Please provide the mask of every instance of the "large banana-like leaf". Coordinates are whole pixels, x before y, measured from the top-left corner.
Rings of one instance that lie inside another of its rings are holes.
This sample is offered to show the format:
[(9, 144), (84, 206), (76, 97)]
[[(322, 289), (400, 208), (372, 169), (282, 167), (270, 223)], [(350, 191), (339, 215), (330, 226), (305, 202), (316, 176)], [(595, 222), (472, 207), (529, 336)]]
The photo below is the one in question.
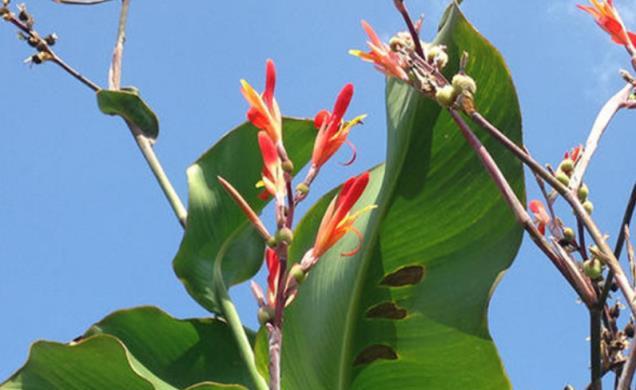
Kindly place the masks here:
[[(264, 244), (262, 239), (251, 226), (242, 212), (218, 183), (217, 176), (224, 176), (258, 213), (267, 203), (257, 197), (260, 191), (255, 185), (260, 179), (262, 161), (257, 142), (257, 129), (248, 122), (229, 132), (217, 143), (197, 160), (187, 171), (189, 187), (189, 201), (187, 227), (181, 245), (173, 263), (174, 270), (192, 297), (209, 311), (221, 313), (217, 288), (226, 289), (255, 275), (262, 263)], [(290, 157), (299, 171), (309, 160), (316, 132), (312, 120), (283, 119), (284, 141)]]
[(138, 390), (215, 389), (245, 389), (251, 382), (230, 331), (225, 322), (215, 319), (201, 319), (177, 320), (155, 307), (142, 307), (113, 313), (92, 327), (76, 342), (65, 344), (41, 341), (34, 344), (27, 363), (5, 383), (0, 386), (0, 390), (110, 390), (115, 389)]
[[(461, 135), (447, 112), (403, 83), (390, 79), (387, 83), (388, 150), (386, 164), (373, 169), (369, 186), (355, 209), (374, 203), (380, 207), (355, 225), (365, 236), (363, 248), (356, 256), (343, 258), (340, 254), (356, 246), (356, 237), (346, 237), (324, 256), (301, 288), (297, 299), (286, 311), (283, 348), (283, 384), (285, 389), (492, 389), (510, 388), (510, 384), (488, 330), (487, 317), (488, 302), (498, 279), (514, 259), (522, 240), (522, 230), (477, 158)], [(447, 45), (450, 59), (446, 74), (456, 73), (461, 51), (468, 51), (471, 59), (466, 71), (478, 82), (476, 103), (482, 113), (516, 142), (521, 142), (521, 118), (514, 86), (502, 57), (467, 21), (457, 5), (453, 3), (446, 13), (435, 42)], [(291, 257), (297, 261), (312, 245), (319, 222), (333, 193), (316, 204), (297, 228)], [(498, 144), (476, 129), (485, 146), (489, 149), (519, 196), (524, 196), (523, 167)], [(258, 357), (264, 360), (263, 348)]]

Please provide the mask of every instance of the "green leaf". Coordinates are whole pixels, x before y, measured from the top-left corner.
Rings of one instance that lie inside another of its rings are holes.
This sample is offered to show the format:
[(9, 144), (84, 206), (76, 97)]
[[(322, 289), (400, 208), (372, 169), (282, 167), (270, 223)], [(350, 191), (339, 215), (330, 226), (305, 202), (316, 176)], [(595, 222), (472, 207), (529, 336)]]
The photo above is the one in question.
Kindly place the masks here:
[[(232, 334), (226, 323), (217, 319), (196, 319), (178, 320), (155, 307), (142, 307), (133, 309), (116, 311), (89, 329), (86, 336), (105, 333), (116, 337), (123, 342), (134, 357), (157, 377), (177, 388), (182, 388), (205, 381), (211, 381), (246, 385), (251, 383)], [(254, 335), (248, 331), (252, 341)]]
[(144, 135), (154, 140), (158, 137), (159, 131), (159, 122), (155, 114), (145, 102), (140, 97), (136, 90), (131, 88), (126, 90), (99, 90), (97, 93), (97, 102), (100, 109), (104, 114), (120, 116), (140, 129)]
[(42, 341), (37, 342), (32, 346), (27, 363), (5, 383), (0, 386), (1, 390), (97, 390), (118, 389), (141, 390), (170, 390), (174, 388), (162, 382), (144, 369), (128, 352), (122, 343), (114, 337), (106, 335), (100, 335), (85, 339), (71, 345)]
[[(178, 252), (173, 263), (174, 270), (191, 296), (205, 308), (216, 313), (220, 312), (219, 299), (216, 289), (229, 287), (252, 277), (261, 267), (264, 247), (263, 241), (238, 207), (218, 183), (217, 176), (222, 176), (239, 191), (256, 212), (260, 212), (267, 203), (258, 198), (260, 191), (254, 186), (260, 179), (262, 161), (257, 141), (257, 129), (249, 123), (244, 123), (228, 133), (215, 145), (204, 154), (188, 169), (189, 199), (187, 227)], [(285, 146), (298, 171), (309, 161), (316, 131), (311, 120), (285, 118), (283, 122)], [(216, 272), (215, 266), (219, 266), (222, 272)]]
[[(487, 327), (488, 302), (498, 279), (511, 263), (519, 248), (523, 232), (473, 151), (468, 146), (447, 112), (403, 83), (390, 78), (387, 85), (388, 151), (386, 165), (373, 169), (369, 186), (354, 210), (376, 202), (380, 207), (355, 224), (365, 237), (363, 248), (356, 256), (344, 258), (339, 254), (355, 247), (357, 240), (353, 234), (348, 235), (323, 257), (300, 289), (297, 300), (286, 311), (283, 350), (283, 384), (285, 389), (377, 389), (400, 388), (461, 389), (502, 389), (511, 387)], [(448, 46), (450, 61), (447, 71), (448, 77), (456, 72), (461, 51), (466, 50), (472, 56), (466, 71), (478, 82), (476, 103), (482, 113), (516, 142), (521, 142), (521, 117), (513, 84), (501, 55), (466, 20), (454, 3), (449, 9), (436, 41)], [(320, 219), (333, 195), (333, 191), (314, 206), (298, 227), (290, 257), (297, 261), (312, 246)], [(493, 155), (519, 196), (524, 197), (523, 167), (496, 142), (477, 129), (478, 135)], [(257, 348), (258, 360), (265, 360), (263, 348)]]
[[(114, 312), (92, 327), (76, 342), (65, 344), (41, 341), (34, 344), (27, 363), (5, 383), (0, 386), (0, 390), (101, 390), (124, 389), (128, 390), (225, 389), (247, 389), (241, 385), (251, 383), (247, 370), (240, 356), (231, 332), (225, 322), (217, 319), (199, 319), (177, 320), (156, 307), (141, 307)], [(247, 331), (252, 343), (255, 334)]]

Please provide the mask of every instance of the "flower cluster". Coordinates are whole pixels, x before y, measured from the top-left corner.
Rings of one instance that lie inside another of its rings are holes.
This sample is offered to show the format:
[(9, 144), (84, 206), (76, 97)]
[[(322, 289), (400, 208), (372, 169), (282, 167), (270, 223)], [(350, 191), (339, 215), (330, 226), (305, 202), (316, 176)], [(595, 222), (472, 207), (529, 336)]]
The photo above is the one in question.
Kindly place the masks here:
[[(297, 265), (287, 272), (287, 249), (293, 239), (292, 229), (293, 210), (308, 192), (309, 187), (322, 166), (347, 142), (353, 148), (353, 158), (346, 165), (352, 163), (355, 157), (355, 149), (347, 139), (351, 129), (365, 118), (364, 114), (348, 121), (343, 118), (353, 97), (354, 89), (353, 84), (346, 84), (338, 95), (332, 111), (322, 110), (315, 116), (314, 124), (317, 130), (309, 173), (299, 188), (305, 188), (294, 196), (288, 192), (291, 187), (293, 165), (287, 154), (283, 140), (283, 121), (279, 106), (274, 95), (276, 83), (276, 69), (272, 60), (266, 62), (266, 78), (264, 91), (259, 94), (246, 80), (241, 80), (241, 92), (249, 105), (246, 115), (248, 120), (258, 129), (257, 139), (263, 163), (261, 178), (257, 185), (265, 190), (258, 196), (265, 200), (271, 195), (276, 201), (277, 234), (271, 236), (258, 216), (240, 194), (224, 178), (219, 178), (220, 183), (239, 206), (267, 243), (264, 258), (268, 273), (266, 294), (257, 283), (252, 282), (252, 290), (259, 305), (259, 320), (263, 323), (274, 324), (281, 315), (279, 311), (293, 300), (297, 293), (297, 287), (317, 261), (347, 233), (352, 232), (362, 240), (362, 235), (353, 225), (361, 214), (376, 206), (367, 206), (356, 212), (350, 212), (365, 190), (369, 181), (369, 173), (364, 173), (345, 182), (340, 192), (332, 201), (323, 218), (318, 230), (314, 246), (308, 252), (313, 260), (307, 267)], [(359, 250), (360, 242), (356, 248), (341, 255), (351, 256)]]
[(622, 45), (636, 45), (636, 33), (627, 30), (624, 26), (617, 10), (613, 4), (613, 0), (589, 0), (592, 4), (591, 6), (577, 5), (577, 7), (587, 12), (593, 16), (596, 22), (603, 30), (607, 32), (615, 43)]

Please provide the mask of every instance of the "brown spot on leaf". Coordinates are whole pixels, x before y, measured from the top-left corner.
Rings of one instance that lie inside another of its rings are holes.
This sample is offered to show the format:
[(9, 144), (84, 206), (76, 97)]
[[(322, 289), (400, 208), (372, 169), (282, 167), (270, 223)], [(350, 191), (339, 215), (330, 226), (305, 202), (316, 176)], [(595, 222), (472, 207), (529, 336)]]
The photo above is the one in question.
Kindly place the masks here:
[(384, 345), (379, 344), (375, 344), (368, 347), (358, 354), (354, 362), (354, 365), (359, 365), (368, 364), (378, 359), (393, 360), (397, 360), (397, 355), (395, 351), (392, 347)]
[(385, 286), (396, 287), (416, 284), (420, 282), (423, 277), (426, 269), (422, 266), (418, 265), (416, 266), (407, 266), (400, 269), (390, 274), (386, 275), (383, 279), (380, 284)]
[(397, 320), (405, 318), (407, 314), (406, 310), (398, 306), (392, 302), (384, 302), (379, 304), (368, 309), (366, 314), (367, 318), (381, 318)]

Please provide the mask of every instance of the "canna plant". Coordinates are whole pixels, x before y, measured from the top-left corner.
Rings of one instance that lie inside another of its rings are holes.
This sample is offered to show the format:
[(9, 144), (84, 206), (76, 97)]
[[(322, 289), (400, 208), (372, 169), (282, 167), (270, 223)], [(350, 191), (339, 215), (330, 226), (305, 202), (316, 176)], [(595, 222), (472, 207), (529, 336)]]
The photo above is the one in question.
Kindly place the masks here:
[[(525, 231), (576, 292), (590, 313), (591, 388), (600, 389), (602, 376), (613, 371), (618, 389), (629, 389), (636, 364), (636, 352), (632, 345), (636, 307), (633, 270), (631, 282), (619, 262), (621, 249), (626, 246), (632, 269), (636, 269), (627, 236), (636, 196), (633, 191), (614, 251), (591, 217), (593, 208), (583, 176), (603, 132), (616, 110), (633, 107), (634, 78), (623, 70), (626, 85), (602, 110), (586, 144), (568, 151), (556, 170), (539, 164), (522, 144), (521, 117), (514, 86), (501, 54), (466, 20), (457, 1), (450, 2), (432, 42), (421, 41), (422, 20), (413, 21), (403, 1), (393, 1), (407, 28), (384, 43), (368, 22), (361, 21), (370, 51), (350, 50), (351, 54), (372, 65), (386, 77), (387, 149), (385, 163), (365, 169), (320, 198), (300, 220), (296, 214), (299, 203), (309, 199), (312, 185), (324, 169), (334, 169), (331, 159), (345, 143), (352, 148), (351, 165), (358, 153), (347, 137), (367, 116), (346, 117), (355, 87), (347, 83), (339, 93), (331, 111), (322, 110), (307, 120), (285, 116), (275, 97), (277, 74), (273, 60), (266, 61), (265, 86), (262, 94), (243, 79), (240, 90), (247, 104), (246, 121), (230, 131), (187, 169), (189, 196), (187, 210), (172, 186), (152, 148), (159, 135), (159, 120), (135, 88), (121, 88), (123, 46), (130, 0), (122, 0), (119, 26), (107, 88), (101, 87), (63, 61), (53, 49), (56, 36), (37, 33), (34, 19), (23, 4), (14, 13), (9, 0), (3, 0), (0, 16), (18, 29), (21, 37), (37, 51), (29, 59), (34, 64), (55, 64), (95, 92), (100, 111), (123, 118), (185, 232), (172, 267), (192, 298), (211, 313), (209, 318), (179, 320), (152, 306), (113, 312), (70, 343), (36, 342), (25, 365), (1, 385), (0, 389), (356, 389), (360, 388), (503, 389), (512, 388), (488, 330), (487, 307), (497, 279), (512, 263)], [(611, 0), (580, 6), (636, 60), (633, 40)], [(266, 289), (250, 281), (261, 329), (251, 330), (242, 324), (228, 288), (251, 279), (264, 263), (267, 270)], [(545, 198), (525, 205), (524, 164), (533, 174)], [(619, 291), (631, 312), (628, 323), (619, 330), (617, 303), (607, 303), (612, 291)], [(556, 214), (554, 203), (563, 198), (574, 213), (575, 229), (564, 224), (567, 218)], [(65, 4), (98, 4), (109, 0), (56, 0)], [(273, 213), (262, 212), (272, 202)], [(595, 245), (586, 247), (586, 235)], [(303, 180), (296, 177), (306, 167)]]

